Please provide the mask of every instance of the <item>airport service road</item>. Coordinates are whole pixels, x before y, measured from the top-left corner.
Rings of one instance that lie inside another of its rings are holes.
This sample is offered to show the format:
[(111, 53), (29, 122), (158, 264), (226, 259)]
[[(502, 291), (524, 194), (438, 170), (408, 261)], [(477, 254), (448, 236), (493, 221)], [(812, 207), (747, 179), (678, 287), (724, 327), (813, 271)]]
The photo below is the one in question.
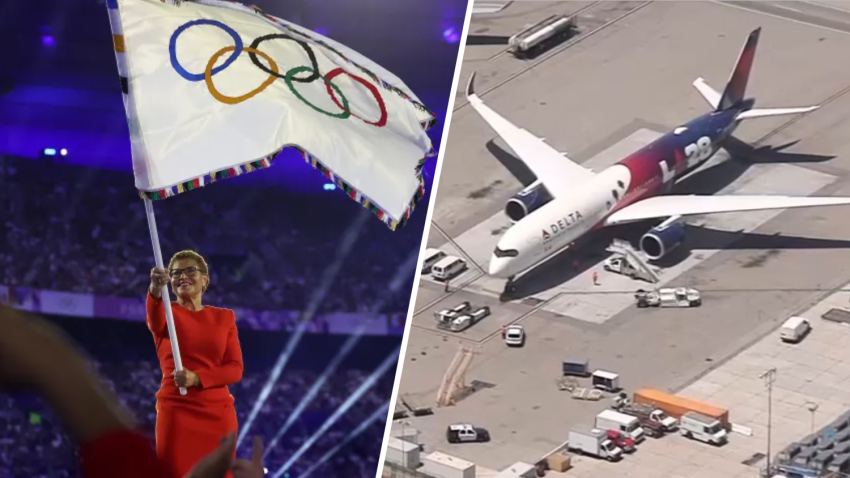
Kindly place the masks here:
[[(469, 47), (464, 53), (463, 63), (480, 65), (500, 59), (507, 54), (507, 42), (510, 36), (514, 35), (528, 25), (534, 24), (552, 15), (570, 15), (593, 6), (596, 2), (577, 2), (515, 2), (502, 11), (496, 14), (482, 14), (474, 16), (468, 32), (469, 36), (473, 37), (472, 41), (468, 42)], [(464, 92), (465, 84), (465, 79), (461, 78), (464, 87), (458, 90)], [(476, 1), (476, 6), (480, 5), (481, 1)]]
[[(496, 16), (476, 16), (470, 30), (474, 44), (479, 37), (473, 31), (486, 30), (482, 35), (492, 35), (497, 31), (508, 37), (554, 14), (561, 14), (576, 17), (577, 28), (567, 40), (534, 58), (518, 59), (508, 52), (507, 45), (490, 46), (472, 45), (464, 51), (464, 63), (471, 67), (462, 69), (454, 105), (455, 111), (463, 108), (467, 101), (464, 94), (468, 80), (473, 70), (478, 72), (476, 86), (478, 93), (487, 96), (492, 89), (497, 89), (512, 81), (515, 77), (523, 75), (539, 68), (562, 50), (574, 47), (588, 38), (608, 29), (613, 28), (627, 17), (646, 7), (649, 3), (645, 1), (610, 1), (576, 2), (518, 2)], [(479, 22), (484, 26), (478, 27)]]
[[(847, 86), (844, 57), (850, 42), (849, 35), (714, 3), (686, 2), (655, 2), (566, 50), (482, 98), (512, 122), (544, 138), (557, 149), (582, 162), (611, 145), (609, 136), (640, 120), (661, 126), (660, 130), (671, 128), (707, 110), (707, 105), (690, 84), (700, 75), (718, 89), (722, 89), (747, 34), (756, 26), (764, 27), (748, 91), (764, 106), (793, 106), (819, 103)], [(521, 171), (509, 153), (502, 153), (488, 144), (496, 136), (468, 105), (453, 114), (433, 220), (453, 238), (502, 210), (505, 201), (523, 186), (504, 164)], [(785, 122), (787, 117), (748, 122), (738, 131), (741, 139), (753, 141)], [(819, 111), (797, 122), (818, 124)], [(473, 63), (464, 62), (463, 75), (478, 67)], [(437, 234), (430, 234), (429, 243), (441, 239)], [(635, 128), (616, 139), (621, 139), (640, 128)], [(506, 148), (500, 139), (494, 144)], [(821, 151), (827, 145), (815, 145)]]
[[(633, 454), (617, 465), (582, 457), (574, 458), (574, 468), (565, 475), (578, 478), (656, 477), (683, 478), (731, 478), (758, 477), (758, 469), (766, 464), (763, 459), (748, 466), (742, 463), (758, 453), (766, 453), (767, 439), (767, 391), (760, 374), (773, 366), (778, 370), (773, 390), (772, 431), (772, 453), (777, 453), (786, 446), (823, 427), (850, 409), (850, 352), (846, 345), (850, 339), (850, 327), (823, 320), (819, 317), (833, 307), (846, 308), (850, 299), (850, 292), (838, 292), (801, 315), (812, 321), (813, 332), (798, 345), (781, 343), (777, 332), (771, 333), (749, 348), (681, 391), (682, 395), (706, 401), (729, 409), (731, 422), (750, 428), (753, 432), (752, 437), (733, 433), (728, 444), (719, 448), (688, 440), (676, 435), (657, 440), (648, 440)], [(814, 415), (807, 409), (808, 402), (818, 404)], [(565, 476), (553, 472), (551, 476)]]

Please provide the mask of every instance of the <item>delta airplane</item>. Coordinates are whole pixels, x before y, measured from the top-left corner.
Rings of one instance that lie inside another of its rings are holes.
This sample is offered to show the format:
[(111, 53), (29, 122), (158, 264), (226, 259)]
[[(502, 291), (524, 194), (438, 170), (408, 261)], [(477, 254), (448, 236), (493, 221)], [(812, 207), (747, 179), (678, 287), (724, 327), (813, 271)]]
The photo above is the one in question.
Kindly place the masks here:
[(683, 241), (685, 229), (679, 218), (693, 215), (850, 204), (850, 198), (826, 197), (794, 197), (770, 195), (670, 195), (675, 183), (710, 159), (730, 136), (743, 120), (766, 117), (807, 113), (819, 107), (755, 109), (755, 99), (744, 98), (761, 28), (757, 28), (749, 35), (723, 93), (717, 92), (700, 77), (692, 84), (713, 110), (669, 132), (615, 164), (597, 173), (578, 164), (527, 131), (512, 124), (487, 106), (474, 92), (475, 73), (468, 83), (467, 94), (470, 105), (508, 145), (538, 179), (511, 198), (505, 206), (505, 212), (513, 224), (498, 241), (489, 265), (489, 275), (507, 279), (506, 290), (512, 291), (515, 277), (574, 245), (577, 240), (590, 232), (604, 227), (653, 219), (663, 219), (662, 223), (643, 235), (638, 246), (650, 260), (659, 259)]

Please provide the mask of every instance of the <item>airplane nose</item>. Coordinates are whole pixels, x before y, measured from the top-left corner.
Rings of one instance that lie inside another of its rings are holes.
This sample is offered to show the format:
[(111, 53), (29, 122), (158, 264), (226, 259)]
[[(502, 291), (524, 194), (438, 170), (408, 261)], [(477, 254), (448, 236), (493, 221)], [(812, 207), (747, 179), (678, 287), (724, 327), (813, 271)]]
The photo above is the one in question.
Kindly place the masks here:
[(504, 273), (506, 266), (506, 261), (502, 258), (498, 258), (494, 256), (491, 260), (489, 264), (489, 268), (488, 273), (490, 276), (499, 277)]

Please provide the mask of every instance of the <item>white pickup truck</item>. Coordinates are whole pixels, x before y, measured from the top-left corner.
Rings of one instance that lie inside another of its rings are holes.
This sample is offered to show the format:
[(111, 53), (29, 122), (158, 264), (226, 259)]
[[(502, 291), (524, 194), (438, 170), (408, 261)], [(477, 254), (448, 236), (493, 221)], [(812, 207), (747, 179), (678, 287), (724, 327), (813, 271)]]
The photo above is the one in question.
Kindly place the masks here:
[(445, 328), (449, 328), (452, 320), (458, 317), (462, 314), (470, 309), (471, 305), (469, 301), (465, 301), (449, 309), (444, 309), (434, 313), (434, 316), (437, 322), (438, 327)]
[(450, 330), (454, 332), (459, 332), (465, 330), (484, 318), (490, 315), (490, 309), (487, 305), (474, 311), (464, 313), (451, 320), (449, 327)]

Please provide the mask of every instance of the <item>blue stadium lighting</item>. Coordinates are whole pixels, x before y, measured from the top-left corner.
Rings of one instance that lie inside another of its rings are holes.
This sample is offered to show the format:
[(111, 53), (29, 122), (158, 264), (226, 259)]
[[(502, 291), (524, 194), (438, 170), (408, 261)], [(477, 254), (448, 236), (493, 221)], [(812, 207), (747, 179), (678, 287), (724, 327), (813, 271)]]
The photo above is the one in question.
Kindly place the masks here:
[(335, 190), (336, 189), (336, 185), (331, 183), (326, 183), (328, 184), (324, 184), (324, 190), (329, 191)]
[(456, 31), (455, 27), (449, 27), (443, 31), (443, 39), (449, 43), (455, 43), (459, 41), (460, 37), (460, 33)]
[(43, 151), (44, 155), (49, 156), (55, 156), (57, 152), (56, 151), (54, 148), (45, 148)]
[(55, 40), (53, 36), (51, 35), (44, 35), (42, 38), (42, 44), (47, 47), (53, 47), (55, 44)]
[[(306, 330), (307, 324), (311, 322), (330, 287), (342, 268), (342, 264), (349, 254), (359, 236), (360, 231), (368, 218), (368, 214), (359, 214), (346, 230), (337, 248), (334, 261), (324, 272), (318, 288), (314, 290), (301, 319), (286, 344), (259, 395), (237, 439), (236, 448), (238, 449), (270, 395), (281, 374)], [(288, 470), (283, 468), (276, 478)]]
[(68, 152), (67, 149), (64, 148), (60, 150), (60, 155), (63, 156), (67, 156)]
[(273, 476), (273, 478), (279, 478), (286, 474), (293, 464), (353, 406), (361, 397), (368, 390), (373, 387), (380, 377), (384, 375), (389, 368), (396, 365), (400, 351), (400, 346), (380, 364), (354, 392), (323, 424), (278, 470)]

